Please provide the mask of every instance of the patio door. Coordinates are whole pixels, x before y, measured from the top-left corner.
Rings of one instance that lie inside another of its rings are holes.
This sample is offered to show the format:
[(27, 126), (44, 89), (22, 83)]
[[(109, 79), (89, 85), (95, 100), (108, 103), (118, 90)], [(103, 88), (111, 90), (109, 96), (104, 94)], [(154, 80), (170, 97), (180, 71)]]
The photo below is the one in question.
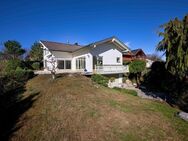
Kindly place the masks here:
[(76, 61), (76, 69), (85, 69), (86, 67), (86, 61), (85, 57), (79, 57), (81, 58), (77, 58)]
[(102, 56), (98, 56), (97, 58), (97, 56), (93, 56), (93, 68), (95, 68), (97, 66), (102, 66), (103, 64), (103, 57)]

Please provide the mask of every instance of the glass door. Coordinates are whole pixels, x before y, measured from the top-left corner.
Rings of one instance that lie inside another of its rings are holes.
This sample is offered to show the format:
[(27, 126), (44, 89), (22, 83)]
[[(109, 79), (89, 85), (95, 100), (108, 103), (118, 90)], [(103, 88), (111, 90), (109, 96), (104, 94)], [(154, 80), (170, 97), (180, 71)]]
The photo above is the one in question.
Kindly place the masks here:
[(58, 63), (57, 68), (60, 69), (71, 69), (71, 60), (58, 60), (57, 63)]
[(86, 68), (86, 64), (85, 57), (79, 57), (81, 58), (77, 58), (76, 61), (76, 69), (85, 69)]

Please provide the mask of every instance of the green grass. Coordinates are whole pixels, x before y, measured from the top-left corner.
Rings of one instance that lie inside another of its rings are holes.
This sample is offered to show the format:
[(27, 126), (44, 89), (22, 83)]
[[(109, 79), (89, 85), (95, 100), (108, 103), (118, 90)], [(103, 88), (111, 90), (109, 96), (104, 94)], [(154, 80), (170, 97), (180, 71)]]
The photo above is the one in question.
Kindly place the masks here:
[(123, 112), (128, 112), (132, 111), (131, 107), (126, 105), (126, 104), (118, 102), (114, 100), (108, 100), (108, 104), (112, 107)]
[(187, 122), (182, 119), (181, 119), (176, 115), (179, 110), (176, 109), (169, 106), (169, 105), (156, 102), (152, 103), (151, 103), (147, 105), (147, 107), (149, 110), (153, 110), (152, 111), (161, 113), (164, 117), (165, 118), (170, 122), (171, 122), (171, 123), (178, 133), (183, 134), (187, 134), (188, 130), (188, 122)]
[(123, 133), (119, 134), (121, 140), (124, 141), (141, 141), (143, 140), (139, 138), (141, 137), (135, 135), (134, 133)]
[(114, 87), (116, 88), (112, 88), (123, 93), (128, 94), (135, 96), (137, 96), (137, 92), (135, 90), (131, 90), (122, 88), (120, 88)]

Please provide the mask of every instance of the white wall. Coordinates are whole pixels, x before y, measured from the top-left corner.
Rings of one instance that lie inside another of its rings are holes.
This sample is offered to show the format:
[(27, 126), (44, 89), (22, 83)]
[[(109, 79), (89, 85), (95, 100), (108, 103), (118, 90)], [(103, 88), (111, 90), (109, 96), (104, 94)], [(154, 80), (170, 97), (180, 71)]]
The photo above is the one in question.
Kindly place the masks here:
[(118, 74), (114, 75), (105, 75), (110, 78), (113, 77), (114, 79), (114, 81), (112, 82), (109, 81), (108, 86), (112, 88), (115, 87), (120, 87), (123, 82), (123, 74)]
[(66, 52), (55, 51), (51, 51), (53, 55), (57, 58), (70, 59), (72, 59), (72, 53)]
[[(93, 56), (102, 56), (103, 58), (103, 65), (121, 65), (123, 64), (122, 55), (121, 51), (118, 50), (116, 46), (112, 43), (107, 43), (109, 44), (105, 44), (99, 45), (94, 48), (90, 51)], [(120, 57), (120, 63), (117, 63), (117, 57)]]
[(73, 68), (71, 69), (76, 70), (76, 59), (81, 57), (85, 57), (86, 59), (86, 68), (87, 72), (92, 72), (93, 70), (93, 66), (92, 68), (93, 64), (93, 59), (91, 53), (89, 52), (89, 48), (86, 48), (82, 49), (73, 53), (73, 58), (72, 62), (73, 66), (72, 65)]
[[(50, 59), (46, 56), (50, 55), (54, 56), (57, 60), (68, 60), (72, 60), (72, 53), (65, 52), (55, 51), (51, 51), (47, 49), (49, 48), (44, 47), (43, 53), (44, 65), (44, 69), (51, 68), (52, 68), (52, 64), (51, 63), (47, 61), (46, 63), (46, 67), (45, 64), (45, 60), (46, 60)], [(71, 61), (71, 65), (72, 65), (72, 61)], [(57, 63), (56, 61), (56, 65), (57, 67)]]

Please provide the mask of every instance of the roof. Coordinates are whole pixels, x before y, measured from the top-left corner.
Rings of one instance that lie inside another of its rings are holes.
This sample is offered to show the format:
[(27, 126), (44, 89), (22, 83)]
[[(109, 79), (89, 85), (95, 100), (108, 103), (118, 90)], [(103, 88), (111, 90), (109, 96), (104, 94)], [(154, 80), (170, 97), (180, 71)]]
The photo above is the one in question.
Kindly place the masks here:
[(47, 41), (41, 40), (40, 42), (46, 47), (50, 50), (57, 51), (72, 52), (73, 52), (83, 47), (83, 46), (72, 44), (61, 43), (57, 42)]
[(127, 46), (116, 37), (115, 36), (111, 36), (113, 37), (108, 38), (98, 41), (88, 44), (89, 45), (84, 46), (84, 48), (87, 47), (94, 47), (94, 48), (98, 45), (109, 42), (113, 42), (113, 43), (117, 45), (115, 46), (118, 46), (122, 51), (129, 50), (130, 50)]
[(139, 52), (141, 51), (142, 52), (145, 54), (143, 50), (141, 49), (136, 49), (131, 51), (133, 55), (135, 55)]
[(133, 53), (130, 51), (126, 51), (128, 52), (123, 52), (123, 55), (131, 55), (132, 57)]
[(136, 50), (131, 50), (131, 52), (125, 52), (122, 54), (127, 55), (131, 55), (135, 56), (137, 53), (141, 51), (142, 52), (145, 54), (143, 50), (141, 49), (134, 49)]
[(41, 40), (40, 42), (46, 47), (50, 50), (59, 51), (70, 52), (74, 52), (80, 49), (88, 47), (94, 47), (94, 48), (98, 45), (109, 42), (113, 42), (120, 50), (124, 51), (127, 50), (125, 51), (129, 50), (127, 51), (131, 50), (122, 42), (114, 36), (113, 37), (107, 38), (106, 39), (91, 43), (85, 46), (82, 46), (74, 44), (69, 44), (56, 42), (48, 41)]

